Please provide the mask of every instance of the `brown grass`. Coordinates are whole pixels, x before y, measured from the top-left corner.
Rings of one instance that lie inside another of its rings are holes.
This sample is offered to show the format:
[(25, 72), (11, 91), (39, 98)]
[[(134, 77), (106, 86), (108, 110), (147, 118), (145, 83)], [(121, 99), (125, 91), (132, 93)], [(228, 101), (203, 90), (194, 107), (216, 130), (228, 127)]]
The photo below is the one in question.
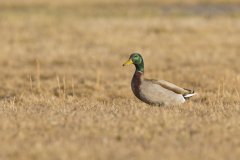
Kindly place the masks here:
[[(53, 3), (50, 7), (46, 1), (39, 5), (33, 1), (23, 4), (4, 1), (7, 3), (0, 5), (0, 20), (0, 76), (1, 80), (0, 91), (0, 159), (15, 159), (19, 160), (34, 159), (135, 159), (182, 159), (186, 160), (201, 159), (226, 159), (237, 160), (240, 156), (240, 71), (239, 67), (240, 61), (239, 55), (240, 47), (240, 25), (239, 12), (227, 12), (220, 15), (214, 14), (207, 16), (203, 14), (186, 14), (181, 12), (165, 13), (152, 5), (129, 6), (122, 4), (120, 8), (116, 7), (109, 1), (104, 1), (102, 8), (97, 5), (91, 5), (87, 7), (69, 1), (67, 6), (63, 3)], [(128, 59), (129, 54), (136, 51), (141, 52), (144, 57), (146, 68), (146, 77), (167, 80), (184, 87), (193, 88), (198, 92), (198, 96), (181, 106), (169, 107), (152, 107), (139, 101), (134, 97), (130, 88), (130, 82), (134, 67), (122, 68), (121, 64)]]

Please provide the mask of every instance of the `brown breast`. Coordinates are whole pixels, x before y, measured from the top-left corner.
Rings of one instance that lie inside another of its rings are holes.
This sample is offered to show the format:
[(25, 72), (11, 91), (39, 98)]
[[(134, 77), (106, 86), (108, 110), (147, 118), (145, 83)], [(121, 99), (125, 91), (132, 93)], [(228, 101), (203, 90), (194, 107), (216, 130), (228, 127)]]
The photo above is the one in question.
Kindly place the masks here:
[(140, 90), (141, 80), (143, 76), (143, 73), (141, 72), (136, 71), (133, 76), (131, 84), (132, 90), (135, 96), (139, 98), (140, 100)]

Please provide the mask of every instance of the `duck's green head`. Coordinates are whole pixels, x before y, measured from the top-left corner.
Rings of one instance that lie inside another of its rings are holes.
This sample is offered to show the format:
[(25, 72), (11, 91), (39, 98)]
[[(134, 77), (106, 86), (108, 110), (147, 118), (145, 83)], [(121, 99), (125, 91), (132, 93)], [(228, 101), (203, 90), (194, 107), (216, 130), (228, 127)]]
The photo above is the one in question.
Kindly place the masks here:
[(123, 66), (130, 65), (130, 64), (134, 64), (136, 68), (137, 71), (144, 72), (144, 62), (142, 56), (138, 53), (133, 53), (132, 55), (131, 53), (129, 60), (124, 63)]

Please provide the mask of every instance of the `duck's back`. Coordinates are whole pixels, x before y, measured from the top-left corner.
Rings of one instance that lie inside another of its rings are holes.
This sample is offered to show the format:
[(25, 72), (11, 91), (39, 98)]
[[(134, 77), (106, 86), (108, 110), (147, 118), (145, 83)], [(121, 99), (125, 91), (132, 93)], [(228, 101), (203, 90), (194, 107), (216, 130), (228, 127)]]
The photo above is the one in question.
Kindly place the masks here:
[(143, 80), (141, 83), (140, 87), (139, 98), (140, 99), (145, 102), (150, 104), (163, 105), (175, 105), (180, 104), (185, 102), (185, 100), (182, 94), (178, 94), (166, 88), (165, 88), (157, 83), (155, 83), (151, 80)]

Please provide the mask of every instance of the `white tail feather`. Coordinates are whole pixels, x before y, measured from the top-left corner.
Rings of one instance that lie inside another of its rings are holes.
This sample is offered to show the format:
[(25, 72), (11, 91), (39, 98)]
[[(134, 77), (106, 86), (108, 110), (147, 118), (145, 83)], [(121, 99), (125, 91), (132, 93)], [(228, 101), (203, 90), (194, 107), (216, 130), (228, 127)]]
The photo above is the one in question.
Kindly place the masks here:
[(197, 94), (198, 93), (192, 93), (190, 94), (184, 95), (184, 98), (188, 98), (193, 96)]

